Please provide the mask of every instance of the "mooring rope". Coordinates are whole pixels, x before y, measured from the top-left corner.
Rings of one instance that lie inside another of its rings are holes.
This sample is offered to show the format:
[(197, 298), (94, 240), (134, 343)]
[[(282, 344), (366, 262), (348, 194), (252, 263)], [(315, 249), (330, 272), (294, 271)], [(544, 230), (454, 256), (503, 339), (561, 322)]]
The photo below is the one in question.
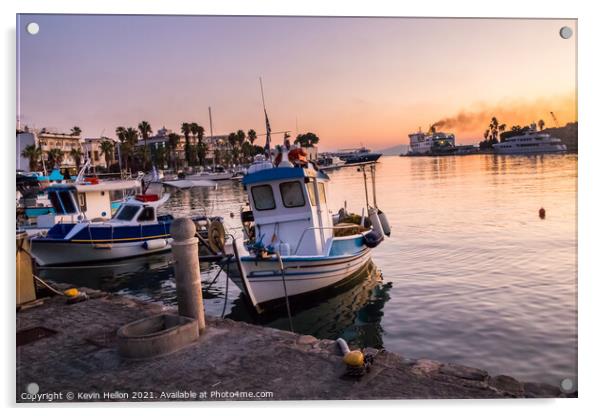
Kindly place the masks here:
[(291, 332), (294, 332), (292, 317), (287, 289), (285, 279), (285, 271), (283, 263), (279, 252), (276, 252), (277, 259), (278, 259), (281, 272), (282, 281), (283, 285), (285, 298), (288, 317), (289, 323), (289, 327)]

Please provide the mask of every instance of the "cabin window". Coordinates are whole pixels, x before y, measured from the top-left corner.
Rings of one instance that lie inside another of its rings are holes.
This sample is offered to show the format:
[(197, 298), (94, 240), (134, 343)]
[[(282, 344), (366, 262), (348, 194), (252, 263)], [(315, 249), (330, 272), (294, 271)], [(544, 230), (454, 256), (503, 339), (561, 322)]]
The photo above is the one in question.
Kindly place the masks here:
[(305, 205), (305, 201), (302, 188), (301, 183), (297, 181), (291, 182), (285, 182), (280, 184), (279, 186), (282, 199), (283, 205), (288, 208), (301, 207)]
[(69, 214), (73, 214), (77, 212), (73, 199), (72, 199), (69, 191), (57, 191), (55, 192), (49, 192), (49, 198), (51, 203), (59, 215)]
[(272, 189), (270, 185), (259, 185), (251, 188), (251, 191), (255, 207), (258, 211), (265, 210), (270, 210), (275, 208), (275, 201)]
[(141, 213), (138, 217), (138, 221), (142, 222), (143, 221), (153, 221), (155, 220), (154, 209), (151, 207), (144, 207), (144, 208)]
[(312, 206), (316, 206), (316, 198), (314, 190), (314, 184), (312, 183), (308, 183), (307, 185), (308, 195), (309, 193), (310, 202)]
[(319, 199), (321, 204), (324, 203), (325, 205), (326, 201), (326, 195), (325, 186), (323, 182), (319, 182), (318, 185), (319, 195)]
[(57, 194), (64, 210), (63, 214), (73, 214), (77, 212), (77, 210), (73, 199), (71, 196), (71, 192), (67, 191), (59, 191), (61, 192), (57, 192)]
[(131, 221), (139, 210), (140, 206), (130, 205), (123, 205), (120, 209), (116, 216), (116, 219), (126, 221)]

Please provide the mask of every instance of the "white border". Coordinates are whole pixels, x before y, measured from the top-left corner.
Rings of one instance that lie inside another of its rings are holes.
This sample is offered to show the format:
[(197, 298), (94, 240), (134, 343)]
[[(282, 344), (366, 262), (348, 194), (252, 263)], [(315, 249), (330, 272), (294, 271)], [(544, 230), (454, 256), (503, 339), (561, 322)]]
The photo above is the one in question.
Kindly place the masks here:
[[(14, 186), (12, 168), (14, 162), (10, 142), (15, 122), (15, 13), (120, 13), (143, 14), (232, 14), (386, 16), (497, 17), (579, 18), (579, 119), (580, 135), (579, 170), (579, 400), (445, 401), (341, 402), (269, 403), (225, 404), (221, 403), (203, 404), (201, 409), (179, 404), (177, 411), (222, 412), (228, 408), (251, 414), (278, 413), (312, 413), (319, 409), (328, 413), (341, 412), (355, 415), (372, 412), (398, 414), (402, 412), (412, 413), (419, 410), (428, 414), (443, 413), (506, 415), (510, 412), (523, 412), (568, 415), (594, 410), (599, 386), (601, 344), (599, 319), (602, 315), (600, 296), (600, 268), (595, 260), (599, 250), (596, 238), (600, 233), (600, 164), (596, 160), (601, 154), (601, 129), (599, 125), (600, 76), (602, 69), (600, 62), (599, 41), (602, 37), (600, 21), (594, 2), (556, 1), (529, 2), (522, 0), (508, 0), (494, 3), (469, 0), (400, 2), (344, 0), (331, 1), (309, 0), (280, 1), (272, 0), (242, 0), (194, 2), (179, 0), (158, 1), (114, 0), (90, 0), (83, 2), (64, 0), (22, 0), (9, 2), (1, 2), (4, 56), (2, 68), (3, 91), (6, 91), (0, 112), (7, 151), (2, 151), (4, 188), (10, 191), (0, 208), (0, 216), (3, 221), (2, 255), (8, 265), (12, 264), (13, 236), (13, 219), (12, 190)], [(15, 397), (14, 328), (14, 287), (11, 271), (4, 275), (3, 304), (7, 319), (2, 345), (3, 371), (0, 390), (4, 406), (11, 406)], [(96, 405), (91, 409), (69, 407), (78, 412), (105, 413), (117, 405)], [(162, 407), (174, 407), (174, 405), (144, 405), (143, 412), (164, 413)], [(45, 407), (41, 412), (62, 413), (70, 409)]]

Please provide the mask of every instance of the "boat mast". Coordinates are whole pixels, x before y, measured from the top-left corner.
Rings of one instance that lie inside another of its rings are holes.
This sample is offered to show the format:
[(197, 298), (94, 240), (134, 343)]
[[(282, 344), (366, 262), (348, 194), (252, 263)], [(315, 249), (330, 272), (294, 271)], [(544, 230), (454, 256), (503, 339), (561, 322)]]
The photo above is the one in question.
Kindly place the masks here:
[(208, 110), (209, 114), (210, 130), (211, 141), (213, 149), (213, 155), (212, 159), (213, 171), (215, 171), (215, 150), (216, 152), (215, 140), (213, 136), (212, 117), (211, 108), (209, 105)]
[(271, 163), (272, 161), (271, 146), (271, 130), (267, 114), (265, 103), (262, 79), (263, 78), (259, 77), (261, 93), (264, 112), (266, 125), (266, 148), (269, 155), (269, 159)]

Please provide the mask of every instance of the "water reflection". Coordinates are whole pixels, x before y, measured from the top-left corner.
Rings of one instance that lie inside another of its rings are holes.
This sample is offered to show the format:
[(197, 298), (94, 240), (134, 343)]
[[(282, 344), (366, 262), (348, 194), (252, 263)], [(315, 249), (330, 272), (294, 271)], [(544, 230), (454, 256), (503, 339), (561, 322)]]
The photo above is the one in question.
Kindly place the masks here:
[[(312, 299), (301, 304), (297, 303), (291, 306), (293, 326), (296, 332), (313, 335), (319, 338), (326, 338), (335, 339), (340, 336), (344, 338), (353, 345), (360, 347), (368, 346), (381, 348), (383, 344), (381, 323), (384, 305), (390, 298), (388, 293), (393, 283), (384, 283), (381, 274), (372, 262), (366, 271), (351, 282), (332, 291), (324, 291)], [(237, 320), (288, 330), (289, 326), (288, 317), (285, 308), (257, 315), (242, 296), (235, 300), (231, 312), (226, 317)]]
[[(296, 332), (323, 338), (335, 339), (341, 335), (353, 345), (360, 347), (368, 346), (381, 348), (383, 344), (381, 321), (384, 315), (383, 310), (385, 303), (390, 299), (389, 292), (393, 283), (383, 283), (381, 274), (371, 262), (365, 271), (349, 282), (335, 289), (324, 291), (301, 303), (297, 302), (292, 305), (293, 324)], [(170, 253), (93, 266), (41, 268), (38, 272), (42, 279), (72, 284), (113, 293), (133, 296), (140, 299), (172, 305), (177, 305), (175, 280), (173, 272), (173, 260)], [(226, 268), (221, 274), (219, 266), (202, 262), (202, 286), (206, 313), (220, 317), (224, 311), (226, 318), (288, 330), (288, 319), (285, 309), (279, 309), (258, 315), (240, 291), (230, 282), (226, 282)]]
[[(42, 279), (71, 284), (78, 287), (85, 287), (106, 292), (130, 295), (145, 300), (163, 303), (167, 305), (176, 304), (175, 281), (173, 270), (173, 259), (171, 253), (122, 260), (114, 262), (72, 267), (46, 267), (38, 269), (38, 274)], [(219, 285), (209, 285), (219, 271), (219, 267), (209, 263), (201, 263), (201, 267), (203, 286), (203, 297), (208, 300), (224, 298), (223, 291)]]

